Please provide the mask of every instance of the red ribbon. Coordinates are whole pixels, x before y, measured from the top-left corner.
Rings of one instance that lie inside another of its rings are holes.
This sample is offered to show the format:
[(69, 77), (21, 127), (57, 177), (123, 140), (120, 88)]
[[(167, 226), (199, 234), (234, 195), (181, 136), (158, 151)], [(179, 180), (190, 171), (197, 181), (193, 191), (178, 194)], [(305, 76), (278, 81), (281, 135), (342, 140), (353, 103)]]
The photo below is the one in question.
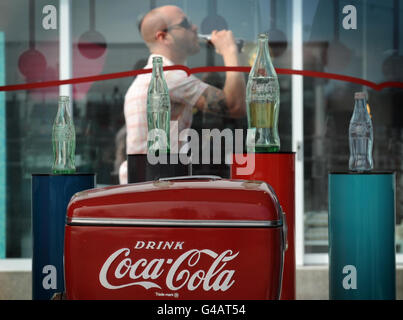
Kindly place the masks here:
[[(83, 77), (69, 79), (63, 80), (59, 80), (12, 85), (0, 86), (0, 91), (7, 91), (26, 90), (71, 84), (109, 80), (118, 78), (131, 77), (152, 72), (151, 68), (147, 69), (143, 69), (121, 72)], [(337, 80), (354, 83), (361, 85), (366, 86), (378, 91), (387, 88), (403, 88), (403, 82), (383, 82), (379, 84), (359, 78), (348, 76), (330, 73), (305, 70), (298, 70), (277, 68), (276, 71), (279, 74), (291, 74), (309, 77), (323, 78)], [(189, 68), (183, 65), (165, 66), (163, 71), (176, 70), (183, 70), (189, 75), (198, 73), (217, 72), (226, 72), (230, 71), (239, 72), (250, 72), (251, 67), (234, 67), (218, 66)]]

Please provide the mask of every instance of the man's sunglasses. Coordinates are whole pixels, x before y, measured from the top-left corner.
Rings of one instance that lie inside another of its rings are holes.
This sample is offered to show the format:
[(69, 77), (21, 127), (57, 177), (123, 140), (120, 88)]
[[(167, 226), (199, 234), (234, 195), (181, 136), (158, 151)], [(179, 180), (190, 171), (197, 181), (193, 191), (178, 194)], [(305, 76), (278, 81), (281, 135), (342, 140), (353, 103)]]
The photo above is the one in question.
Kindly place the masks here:
[(189, 30), (192, 28), (192, 24), (186, 17), (178, 24), (176, 24), (168, 27), (162, 30), (164, 32), (169, 32), (170, 30), (178, 27), (183, 28)]

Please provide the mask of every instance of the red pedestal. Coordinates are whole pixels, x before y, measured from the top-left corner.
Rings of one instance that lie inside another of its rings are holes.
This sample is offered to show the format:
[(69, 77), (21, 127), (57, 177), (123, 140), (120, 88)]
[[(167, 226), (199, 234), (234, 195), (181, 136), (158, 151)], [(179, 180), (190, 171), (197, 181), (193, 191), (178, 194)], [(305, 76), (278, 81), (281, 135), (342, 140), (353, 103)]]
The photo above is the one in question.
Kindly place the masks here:
[[(273, 188), (285, 213), (288, 227), (288, 234), (287, 236), (288, 248), (285, 255), (281, 300), (294, 300), (296, 297), (296, 290), (295, 285), (296, 281), (295, 246), (295, 174), (295, 153), (290, 152), (288, 153), (278, 152), (280, 153), (264, 153), (248, 154), (247, 164), (243, 163), (242, 159), (237, 159), (236, 155), (233, 158), (233, 163), (231, 167), (231, 179), (257, 180), (264, 181), (270, 184)], [(240, 168), (246, 168), (246, 166), (254, 170), (245, 170), (250, 172), (241, 172)], [(254, 161), (254, 165), (251, 166), (250, 161)], [(246, 154), (244, 154), (244, 160), (246, 159)]]

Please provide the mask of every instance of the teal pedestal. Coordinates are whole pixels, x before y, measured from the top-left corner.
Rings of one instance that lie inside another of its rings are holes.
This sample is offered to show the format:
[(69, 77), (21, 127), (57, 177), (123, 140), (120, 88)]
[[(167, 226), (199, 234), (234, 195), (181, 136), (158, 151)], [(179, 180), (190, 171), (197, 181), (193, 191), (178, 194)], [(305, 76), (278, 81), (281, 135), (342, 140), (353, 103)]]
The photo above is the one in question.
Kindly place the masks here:
[(329, 173), (329, 295), (329, 299), (390, 300), (396, 298), (395, 232), (395, 174), (391, 172), (383, 173), (366, 173), (362, 174), (348, 173)]

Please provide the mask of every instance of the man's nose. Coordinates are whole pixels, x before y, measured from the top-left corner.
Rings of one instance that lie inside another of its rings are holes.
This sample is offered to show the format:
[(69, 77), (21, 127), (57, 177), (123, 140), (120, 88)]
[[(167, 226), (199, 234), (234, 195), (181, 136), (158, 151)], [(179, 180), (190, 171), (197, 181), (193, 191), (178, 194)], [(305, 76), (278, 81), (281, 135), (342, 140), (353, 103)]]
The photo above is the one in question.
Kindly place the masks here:
[(193, 24), (192, 25), (192, 30), (195, 32), (197, 32), (198, 29), (197, 25)]

